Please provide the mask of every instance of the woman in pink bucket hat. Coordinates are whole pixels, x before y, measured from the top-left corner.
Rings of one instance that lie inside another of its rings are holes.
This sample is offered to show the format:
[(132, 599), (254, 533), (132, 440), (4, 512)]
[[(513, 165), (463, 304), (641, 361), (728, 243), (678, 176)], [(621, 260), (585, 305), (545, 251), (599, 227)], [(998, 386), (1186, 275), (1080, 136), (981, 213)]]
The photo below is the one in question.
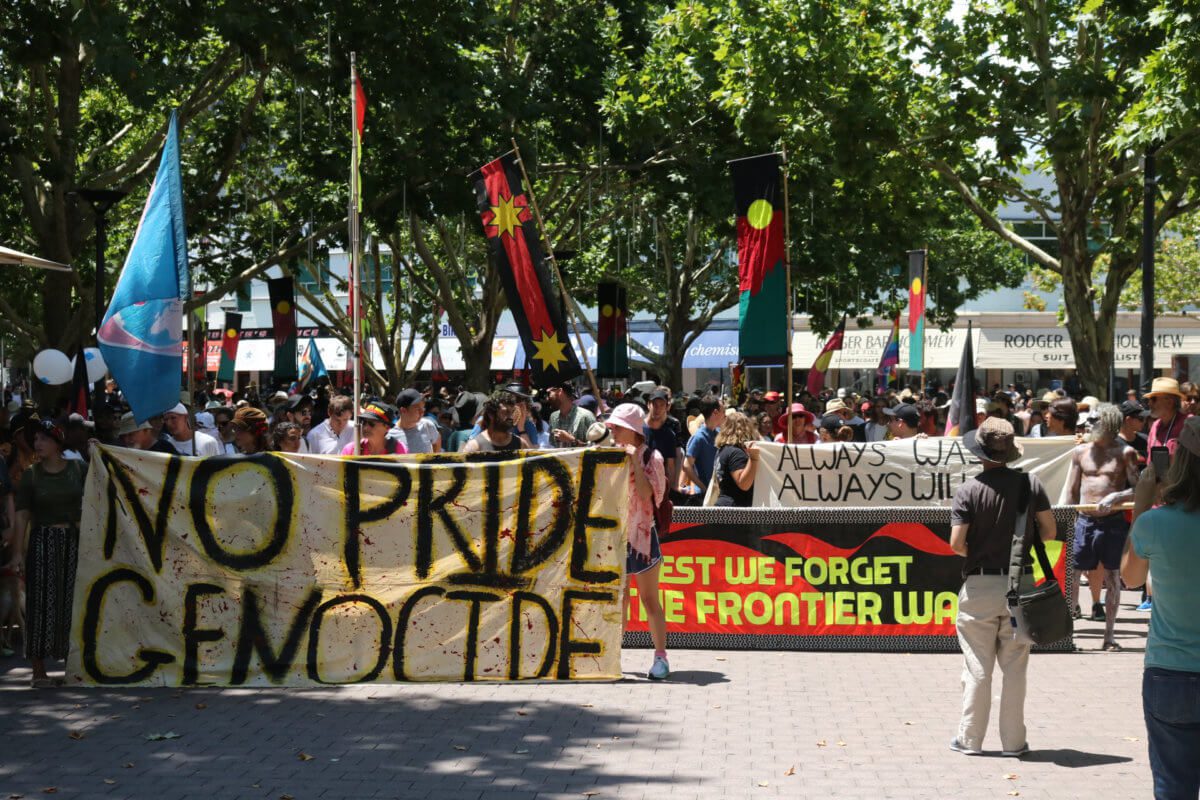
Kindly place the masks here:
[(655, 511), (666, 490), (664, 461), (658, 452), (645, 446), (645, 415), (641, 408), (631, 403), (624, 403), (615, 408), (605, 423), (612, 433), (616, 446), (625, 449), (631, 458), (630, 481), (630, 500), (627, 512), (627, 555), (624, 603), (626, 620), (628, 616), (630, 577), (636, 582), (639, 598), (646, 613), (649, 629), (655, 650), (654, 659), (647, 677), (653, 680), (666, 679), (670, 672), (666, 651), (666, 622), (658, 591), (661, 556), (659, 537), (655, 522)]

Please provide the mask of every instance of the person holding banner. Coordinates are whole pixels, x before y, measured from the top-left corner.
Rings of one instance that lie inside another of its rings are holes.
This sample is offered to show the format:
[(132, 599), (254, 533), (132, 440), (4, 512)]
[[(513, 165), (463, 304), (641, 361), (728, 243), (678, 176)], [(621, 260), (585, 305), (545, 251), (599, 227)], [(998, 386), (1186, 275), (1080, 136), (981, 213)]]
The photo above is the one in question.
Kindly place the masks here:
[[(369, 400), (359, 413), (359, 425), (362, 434), (359, 451), (359, 455), (391, 455), (404, 454), (408, 452), (403, 442), (389, 436), (389, 431), (396, 423), (397, 411), (394, 407), (379, 400)], [(354, 443), (352, 442), (342, 449), (341, 455), (354, 455)]]
[[(1009, 583), (1009, 564), (1015, 536), (1023, 536), (1023, 582), (1032, 582), (1031, 536), (1040, 534), (1043, 541), (1055, 539), (1056, 527), (1048, 496), (1038, 477), (1007, 468), (1008, 464), (1023, 457), (1012, 425), (1006, 420), (990, 416), (963, 437), (963, 446), (981, 460), (983, 471), (956, 489), (951, 512), (951, 549), (965, 558), (956, 625), (964, 660), (962, 710), (957, 734), (950, 744), (952, 750), (969, 755), (981, 755), (992, 701), (992, 670), (998, 661), (1004, 676), (1000, 700), (999, 725), (1003, 756), (1018, 757), (1029, 751), (1024, 720), (1024, 706), (1030, 645), (1018, 640), (1006, 597)], [(1021, 509), (1027, 507), (1033, 512), (1026, 517), (1026, 530), (1016, 531)]]
[(714, 477), (718, 482), (719, 495), (714, 505), (724, 507), (749, 507), (753, 505), (753, 487), (759, 461), (760, 453), (755, 443), (758, 439), (753, 420), (740, 412), (730, 411), (716, 439), (718, 450), (717, 460), (714, 469)]
[(625, 596), (624, 600), (625, 620), (629, 615), (629, 580), (636, 582), (639, 600), (646, 614), (648, 625), (655, 651), (648, 677), (653, 680), (662, 680), (668, 677), (670, 670), (666, 650), (667, 637), (665, 613), (659, 597), (659, 575), (662, 556), (654, 512), (666, 492), (665, 468), (661, 455), (655, 450), (647, 448), (644, 435), (645, 415), (636, 404), (624, 403), (615, 408), (605, 423), (611, 432), (617, 447), (624, 448), (630, 458), (630, 486), (629, 503), (626, 514), (627, 544)]

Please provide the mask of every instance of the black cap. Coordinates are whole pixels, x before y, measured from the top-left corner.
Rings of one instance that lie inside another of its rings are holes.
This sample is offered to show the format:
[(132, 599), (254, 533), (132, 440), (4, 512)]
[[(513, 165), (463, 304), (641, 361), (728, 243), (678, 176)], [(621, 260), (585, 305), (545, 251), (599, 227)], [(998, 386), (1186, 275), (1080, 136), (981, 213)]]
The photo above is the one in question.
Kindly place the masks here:
[(294, 411), (306, 402), (310, 405), (312, 405), (314, 401), (310, 396), (304, 393), (299, 393), (289, 396), (286, 405), (287, 410)]
[(1147, 409), (1143, 407), (1139, 402), (1128, 400), (1123, 402), (1119, 405), (1119, 409), (1123, 417), (1127, 418), (1133, 416), (1144, 418), (1149, 413)]
[(415, 389), (411, 388), (407, 388), (398, 393), (395, 404), (399, 409), (406, 409), (417, 403), (425, 401), (422, 393)]
[(652, 402), (655, 400), (663, 400), (669, 402), (671, 400), (669, 392), (664, 389), (659, 388), (651, 392), (648, 399)]
[(502, 391), (515, 395), (520, 398), (526, 399), (530, 399), (532, 396), (522, 383), (517, 381), (513, 381), (502, 387)]
[(915, 405), (904, 403), (891, 408), (887, 408), (883, 409), (883, 413), (887, 415), (898, 419), (905, 423), (908, 427), (915, 428), (919, 427), (920, 421), (920, 413)]

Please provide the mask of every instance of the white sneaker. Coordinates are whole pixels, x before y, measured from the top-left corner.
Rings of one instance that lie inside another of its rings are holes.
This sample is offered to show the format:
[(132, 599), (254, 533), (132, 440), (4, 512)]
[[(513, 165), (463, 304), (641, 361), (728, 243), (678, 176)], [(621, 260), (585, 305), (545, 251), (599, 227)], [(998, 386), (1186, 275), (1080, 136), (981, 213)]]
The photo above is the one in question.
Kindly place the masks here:
[(667, 678), (670, 672), (668, 660), (665, 656), (655, 656), (652, 666), (649, 671), (648, 678), (652, 680), (663, 680)]
[(949, 746), (951, 750), (962, 753), (966, 755), (981, 755), (982, 751), (977, 749), (969, 748), (956, 737), (956, 738), (952, 740)]

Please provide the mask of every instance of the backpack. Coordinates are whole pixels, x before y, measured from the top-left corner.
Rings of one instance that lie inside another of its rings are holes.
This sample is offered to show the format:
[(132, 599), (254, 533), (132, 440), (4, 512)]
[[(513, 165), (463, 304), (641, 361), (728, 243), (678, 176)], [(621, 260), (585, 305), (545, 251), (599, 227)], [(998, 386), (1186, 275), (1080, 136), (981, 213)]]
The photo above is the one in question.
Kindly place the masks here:
[[(661, 499), (655, 508), (655, 525), (660, 536), (668, 533), (670, 529), (671, 519), (673, 508), (669, 490), (665, 486)], [(648, 466), (655, 451), (649, 447), (644, 447), (643, 458), (643, 465)]]

